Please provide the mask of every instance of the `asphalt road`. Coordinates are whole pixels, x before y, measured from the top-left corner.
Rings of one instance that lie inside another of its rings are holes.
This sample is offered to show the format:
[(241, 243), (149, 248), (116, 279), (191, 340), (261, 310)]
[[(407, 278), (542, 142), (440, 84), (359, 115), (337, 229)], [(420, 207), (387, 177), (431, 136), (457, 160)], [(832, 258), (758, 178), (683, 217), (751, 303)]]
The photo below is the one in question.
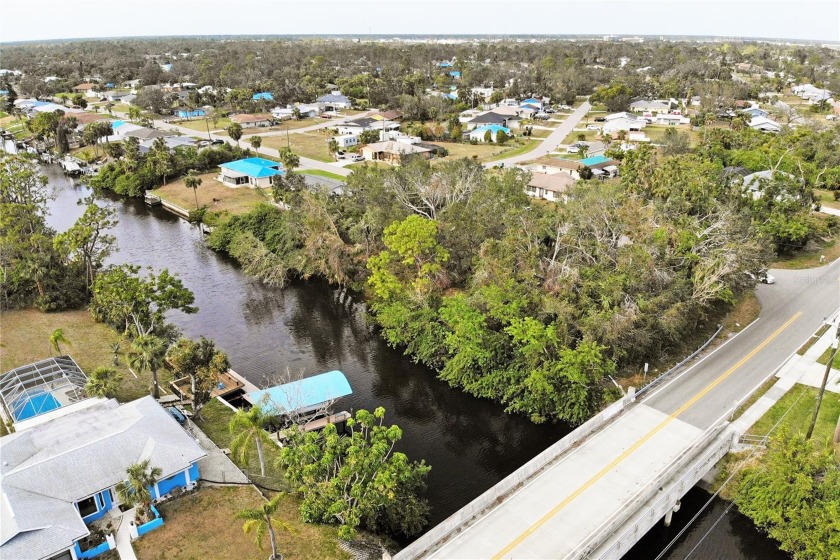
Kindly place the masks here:
[(486, 168), (494, 167), (505, 166), (535, 159), (548, 154), (556, 150), (557, 146), (570, 134), (591, 109), (591, 105), (588, 101), (584, 101), (584, 103), (574, 110), (549, 136), (545, 138), (537, 148), (523, 154), (505, 159), (484, 164)]
[(744, 398), (773, 373), (840, 307), (840, 260), (819, 268), (803, 270), (771, 270), (777, 282), (771, 285), (758, 285), (757, 292), (762, 308), (759, 318), (753, 323), (693, 366), (642, 400), (646, 405), (670, 415), (679, 412), (675, 417), (700, 428), (707, 428), (721, 418), (729, 415), (735, 403)]

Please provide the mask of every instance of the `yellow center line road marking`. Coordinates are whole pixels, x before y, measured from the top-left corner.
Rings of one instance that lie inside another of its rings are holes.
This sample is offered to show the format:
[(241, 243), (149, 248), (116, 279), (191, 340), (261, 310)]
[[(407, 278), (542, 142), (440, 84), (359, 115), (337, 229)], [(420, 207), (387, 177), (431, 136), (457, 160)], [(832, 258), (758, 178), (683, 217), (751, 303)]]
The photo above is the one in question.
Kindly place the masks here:
[(802, 315), (802, 312), (798, 312), (766, 339), (730, 368), (665, 419), (586, 482), (578, 488), (512, 541), (503, 549), (493, 556), (493, 560), (500, 560), (546, 523), (569, 504), (613, 469), (675, 419), (690, 408), (768, 345)]

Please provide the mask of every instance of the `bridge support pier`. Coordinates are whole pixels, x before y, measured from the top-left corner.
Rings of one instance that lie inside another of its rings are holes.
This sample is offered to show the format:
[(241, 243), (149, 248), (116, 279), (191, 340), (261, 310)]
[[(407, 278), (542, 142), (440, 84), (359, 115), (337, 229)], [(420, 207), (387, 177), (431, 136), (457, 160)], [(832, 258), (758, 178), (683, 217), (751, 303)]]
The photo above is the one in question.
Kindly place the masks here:
[(670, 527), (672, 521), (673, 513), (678, 512), (681, 507), (681, 502), (677, 501), (673, 508), (666, 513), (664, 519), (664, 523), (665, 527)]

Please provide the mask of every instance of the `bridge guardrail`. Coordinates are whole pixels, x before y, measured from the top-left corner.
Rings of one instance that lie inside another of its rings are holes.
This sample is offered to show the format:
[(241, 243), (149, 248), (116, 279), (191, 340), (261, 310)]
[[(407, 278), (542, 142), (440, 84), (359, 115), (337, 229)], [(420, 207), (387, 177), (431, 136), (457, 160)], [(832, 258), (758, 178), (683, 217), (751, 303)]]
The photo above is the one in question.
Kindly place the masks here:
[(680, 369), (687, 363), (693, 359), (710, 345), (717, 337), (723, 329), (723, 325), (718, 325), (718, 328), (712, 336), (699, 348), (667, 371), (639, 389), (636, 393), (637, 398), (642, 396), (648, 391), (656, 386)]
[[(600, 527), (596, 534), (575, 551), (578, 558), (597, 559), (602, 560), (619, 559), (663, 516), (670, 510), (673, 506), (702, 476), (709, 468), (720, 460), (729, 451), (732, 442), (728, 433), (724, 432), (726, 423), (711, 427), (691, 449), (695, 450), (719, 438), (716, 444), (699, 453), (683, 454), (672, 462), (672, 466), (657, 477), (655, 481), (639, 492), (631, 502), (641, 506), (653, 498), (666, 480), (685, 467), (693, 466), (678, 479), (669, 485), (671, 489), (658, 498), (649, 508), (649, 517), (638, 519), (632, 526), (628, 527), (612, 545), (596, 557), (591, 555), (601, 543), (591, 542), (604, 534), (605, 525), (612, 532), (628, 521), (638, 509), (633, 507), (626, 507)], [(577, 552), (586, 546), (590, 549)], [(686, 482), (691, 485), (686, 489)]]
[(539, 473), (546, 467), (559, 459), (570, 449), (624, 411), (634, 400), (634, 394), (630, 393), (621, 399), (613, 403), (512, 473), (488, 490), (443, 521), (394, 556), (393, 560), (408, 560), (422, 557), (446, 542), (481, 514), (499, 504), (510, 494)]

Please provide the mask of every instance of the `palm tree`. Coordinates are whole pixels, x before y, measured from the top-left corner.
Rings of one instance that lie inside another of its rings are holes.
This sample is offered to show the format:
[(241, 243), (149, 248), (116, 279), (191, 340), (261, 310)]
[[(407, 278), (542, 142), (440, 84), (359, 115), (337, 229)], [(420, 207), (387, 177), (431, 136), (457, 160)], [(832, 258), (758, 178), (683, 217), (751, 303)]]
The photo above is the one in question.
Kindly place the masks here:
[(262, 139), (261, 137), (257, 135), (253, 135), (250, 139), (250, 143), (256, 152), (260, 149), (262, 143)]
[(265, 477), (265, 461), (262, 443), (273, 444), (269, 435), (265, 429), (268, 425), (271, 418), (259, 405), (254, 405), (249, 411), (239, 410), (230, 421), (229, 426), (230, 433), (235, 436), (230, 445), (231, 452), (238, 458), (240, 464), (247, 466), (249, 454), (253, 444), (256, 448), (260, 465), (261, 476)]
[(339, 145), (337, 141), (333, 138), (331, 138), (328, 142), (328, 149), (329, 153), (333, 156), (339, 151)]
[(261, 551), (263, 548), (262, 541), (267, 532), (269, 535), (269, 540), (272, 550), (272, 554), (269, 560), (282, 560), (282, 555), (277, 551), (277, 546), (275, 529), (291, 531), (291, 527), (279, 520), (273, 517), (277, 510), (281, 500), (286, 494), (281, 492), (275, 495), (271, 500), (257, 508), (249, 509), (244, 509), (236, 513), (236, 518), (246, 520), (243, 525), (243, 529), (246, 534), (255, 531), (255, 542)]
[(51, 351), (51, 356), (53, 350), (59, 355), (63, 354), (60, 345), (62, 343), (63, 343), (71, 347), (73, 346), (71, 342), (65, 336), (62, 328), (57, 328), (52, 333), (49, 338), (49, 344)]
[(152, 501), (150, 487), (154, 486), (163, 471), (158, 467), (150, 467), (150, 459), (130, 465), (126, 470), (128, 477), (126, 481), (116, 485), (117, 496), (122, 503), (133, 506), (139, 506), (138, 519), (147, 520), (150, 516), (150, 508)]
[(102, 397), (109, 398), (115, 396), (116, 393), (122, 380), (122, 375), (113, 368), (100, 366), (92, 371), (85, 386), (85, 392), (90, 396)]
[(586, 159), (587, 151), (588, 153), (589, 146), (585, 144), (580, 144), (579, 147), (579, 151), (580, 159)]
[(151, 372), (153, 380), (153, 395), (155, 399), (159, 399), (160, 395), (157, 372), (164, 364), (164, 359), (167, 347), (166, 342), (161, 338), (151, 335), (140, 335), (132, 342), (128, 360), (129, 366), (143, 371), (147, 371)]
[(129, 120), (133, 121), (131, 122), (138, 120), (141, 114), (141, 111), (139, 107), (135, 106), (129, 106), (128, 110), (128, 114)]
[(299, 166), (300, 162), (299, 156), (298, 156), (287, 147), (279, 150), (279, 158), (284, 167), (286, 173), (291, 173), (295, 168)]
[(190, 170), (184, 179), (184, 183), (187, 188), (193, 189), (195, 198), (196, 208), (197, 210), (199, 206), (197, 198), (197, 189), (202, 183), (202, 179), (196, 175), (195, 170)]

